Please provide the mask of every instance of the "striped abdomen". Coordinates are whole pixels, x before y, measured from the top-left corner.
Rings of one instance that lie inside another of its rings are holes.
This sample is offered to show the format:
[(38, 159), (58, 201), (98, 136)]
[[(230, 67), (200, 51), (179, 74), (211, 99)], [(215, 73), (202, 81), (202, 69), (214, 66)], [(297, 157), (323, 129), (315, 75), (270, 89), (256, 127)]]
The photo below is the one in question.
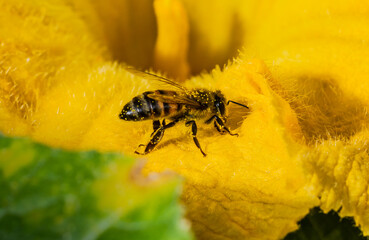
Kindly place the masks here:
[[(182, 104), (172, 103), (167, 103), (157, 100), (148, 97), (148, 95), (155, 92), (149, 91), (135, 97), (128, 103), (124, 107), (119, 115), (120, 119), (128, 121), (132, 121), (153, 120), (163, 118), (167, 118), (177, 114), (181, 110), (183, 106)], [(158, 94), (170, 96), (176, 94), (176, 92), (172, 91), (157, 90), (155, 93)]]

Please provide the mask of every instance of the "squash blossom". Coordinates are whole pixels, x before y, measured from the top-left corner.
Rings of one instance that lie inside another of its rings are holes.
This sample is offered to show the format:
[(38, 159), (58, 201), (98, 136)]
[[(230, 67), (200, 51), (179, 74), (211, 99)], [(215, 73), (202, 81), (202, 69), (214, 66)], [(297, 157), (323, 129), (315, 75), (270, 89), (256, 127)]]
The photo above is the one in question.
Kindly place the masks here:
[[(369, 236), (369, 173), (368, 140), (369, 64), (369, 1), (294, 1), (290, 0), (262, 1), (189, 0), (121, 1), (62, 0), (57, 2), (16, 0), (10, 1), (0, 0), (0, 131), (6, 136), (24, 136), (53, 147), (76, 151), (93, 150), (104, 152), (115, 152), (147, 160), (142, 173), (146, 175), (171, 171), (183, 177), (184, 183), (181, 200), (193, 232), (198, 239), (280, 239), (298, 228), (298, 222), (316, 205), (324, 211), (337, 210), (341, 217), (351, 216), (365, 236)], [(248, 105), (250, 110), (230, 105), (228, 109), (229, 120), (227, 124), (239, 137), (219, 134), (212, 125), (199, 125), (198, 138), (208, 157), (204, 158), (193, 142), (189, 128), (181, 124), (167, 130), (162, 141), (153, 152), (144, 156), (133, 155), (137, 145), (148, 142), (152, 129), (152, 121), (128, 122), (119, 119), (118, 115), (124, 105), (143, 91), (161, 88), (153, 82), (125, 71), (127, 65), (166, 74), (188, 88), (206, 88), (210, 90), (221, 90), (227, 98)], [(120, 210), (120, 203), (126, 201), (127, 195), (114, 195), (113, 184), (96, 187), (96, 195), (101, 197), (100, 207)]]

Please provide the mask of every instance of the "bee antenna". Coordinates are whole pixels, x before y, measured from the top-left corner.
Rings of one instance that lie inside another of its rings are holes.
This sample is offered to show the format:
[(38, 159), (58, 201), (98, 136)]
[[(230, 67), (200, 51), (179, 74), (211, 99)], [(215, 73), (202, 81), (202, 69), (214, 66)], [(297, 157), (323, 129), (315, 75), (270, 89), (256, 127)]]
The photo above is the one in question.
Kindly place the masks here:
[(230, 100), (227, 102), (227, 105), (229, 105), (229, 103), (233, 103), (244, 107), (248, 109), (249, 109), (249, 107), (240, 103)]

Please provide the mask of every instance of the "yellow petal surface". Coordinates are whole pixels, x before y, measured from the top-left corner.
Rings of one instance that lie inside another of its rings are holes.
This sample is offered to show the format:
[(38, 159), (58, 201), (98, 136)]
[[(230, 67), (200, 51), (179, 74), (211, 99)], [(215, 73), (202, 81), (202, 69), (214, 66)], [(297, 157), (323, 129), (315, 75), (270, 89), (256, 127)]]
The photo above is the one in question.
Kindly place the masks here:
[(243, 7), (246, 1), (240, 0), (227, 1), (221, 0), (205, 0), (201, 1), (187, 0), (182, 0), (184, 6), (187, 11), (190, 24), (190, 43), (188, 55), (189, 62), (192, 73), (196, 74), (206, 70), (210, 71), (217, 65), (223, 66), (229, 60), (238, 55), (238, 50), (242, 49), (245, 39), (247, 27), (247, 22), (242, 20), (242, 15), (248, 14), (250, 7)]
[(0, 40), (1, 38), (0, 53), (1, 68), (0, 66), (1, 108), (5, 111), (0, 115), (1, 131), (9, 135), (30, 135), (37, 122), (34, 116), (38, 111), (42, 96), (48, 93), (50, 89), (62, 82), (75, 81), (71, 76), (82, 67), (87, 68), (101, 64), (105, 54), (104, 48), (97, 44), (94, 38), (88, 31), (85, 23), (67, 5), (61, 4), (55, 6), (46, 4), (42, 1), (34, 1), (30, 3), (26, 1), (0, 1), (2, 12), (0, 17), (1, 23)]
[(114, 60), (119, 61), (144, 69), (151, 67), (153, 64), (153, 51), (157, 37), (157, 27), (152, 0), (141, 0), (137, 1), (127, 0), (77, 0), (79, 1), (63, 0), (75, 10), (77, 15), (85, 19), (88, 29), (100, 43), (108, 48), (110, 55)]
[(311, 181), (315, 186), (321, 199), (321, 208), (327, 212), (333, 209), (337, 211), (340, 209), (339, 214), (342, 216), (353, 216), (357, 225), (361, 227), (364, 235), (368, 235), (369, 231), (369, 206), (368, 199), (369, 189), (368, 185), (369, 181), (369, 168), (368, 145), (367, 139), (369, 135), (369, 131), (364, 131), (359, 133), (346, 142), (337, 140), (332, 140), (326, 141), (319, 145), (315, 150), (303, 155), (304, 162), (306, 163), (306, 169), (310, 170), (312, 174), (310, 175)]
[(158, 24), (158, 37), (156, 42), (154, 60), (154, 65), (156, 69), (164, 71), (171, 77), (183, 81), (188, 78), (189, 72), (189, 68), (187, 60), (187, 56), (189, 37), (189, 24), (187, 14), (182, 3), (178, 0), (156, 0), (154, 3)]
[(306, 137), (310, 140), (314, 140), (331, 136), (339, 136), (349, 137), (368, 124), (366, 113), (367, 104), (369, 96), (368, 92), (369, 84), (367, 77), (369, 73), (368, 65), (369, 61), (366, 57), (369, 53), (369, 30), (366, 25), (369, 20), (369, 2), (360, 0), (349, 3), (345, 1), (310, 1), (302, 4), (298, 1), (281, 0), (268, 7), (261, 5), (256, 5), (263, 10), (257, 12), (255, 18), (248, 20), (253, 22), (252, 34), (247, 35), (244, 54), (262, 58), (270, 65), (273, 76), (292, 94), (287, 98), (298, 98), (296, 104), (300, 105), (296, 110), (300, 116), (302, 129)]
[(368, 115), (369, 83), (368, 78), (369, 30), (367, 26), (369, 19), (369, 3), (365, 1), (348, 2), (344, 1), (313, 1), (305, 2), (280, 0), (267, 7), (261, 3), (253, 5), (250, 0), (250, 6), (254, 6), (255, 17), (248, 20), (254, 27), (247, 37), (245, 55), (258, 56), (266, 60), (271, 67), (272, 74), (287, 91), (283, 93), (297, 113), (302, 131), (307, 141), (315, 149), (305, 155), (300, 155), (307, 165), (311, 175), (311, 180), (317, 190), (317, 194), (321, 199), (321, 208), (326, 212), (340, 209), (340, 216), (353, 216), (357, 225), (360, 225), (365, 235), (369, 235), (368, 226), (368, 178), (367, 163), (369, 159), (367, 150), (368, 128)]

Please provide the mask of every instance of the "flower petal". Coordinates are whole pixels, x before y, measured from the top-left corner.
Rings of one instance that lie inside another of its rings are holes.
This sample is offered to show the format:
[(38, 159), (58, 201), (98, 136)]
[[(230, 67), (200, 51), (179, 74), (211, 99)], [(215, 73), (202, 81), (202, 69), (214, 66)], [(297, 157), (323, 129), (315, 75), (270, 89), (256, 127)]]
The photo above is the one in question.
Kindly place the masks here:
[(158, 29), (158, 35), (155, 47), (154, 62), (154, 67), (159, 70), (166, 72), (169, 76), (183, 81), (188, 78), (189, 72), (189, 67), (187, 61), (187, 56), (189, 36), (189, 26), (187, 14), (180, 0), (156, 0), (154, 3), (155, 12), (157, 17)]

